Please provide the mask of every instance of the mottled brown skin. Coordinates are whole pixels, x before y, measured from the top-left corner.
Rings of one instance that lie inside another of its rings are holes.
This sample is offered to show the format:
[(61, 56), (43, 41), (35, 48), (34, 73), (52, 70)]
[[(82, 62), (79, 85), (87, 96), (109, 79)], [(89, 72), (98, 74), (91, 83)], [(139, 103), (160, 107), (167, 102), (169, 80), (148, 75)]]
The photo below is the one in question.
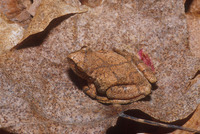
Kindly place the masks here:
[(85, 47), (80, 50), (70, 54), (68, 57), (68, 61), (71, 68), (77, 75), (86, 80), (87, 80), (88, 84), (87, 86), (83, 87), (83, 90), (86, 94), (102, 103), (107, 103), (124, 104), (139, 100), (139, 99), (143, 98), (151, 92), (151, 83), (155, 83), (157, 80), (153, 72), (150, 67), (145, 64), (135, 55), (131, 54), (124, 50), (122, 51), (117, 49), (113, 49), (113, 51), (107, 51), (103, 50), (99, 51), (93, 51)]

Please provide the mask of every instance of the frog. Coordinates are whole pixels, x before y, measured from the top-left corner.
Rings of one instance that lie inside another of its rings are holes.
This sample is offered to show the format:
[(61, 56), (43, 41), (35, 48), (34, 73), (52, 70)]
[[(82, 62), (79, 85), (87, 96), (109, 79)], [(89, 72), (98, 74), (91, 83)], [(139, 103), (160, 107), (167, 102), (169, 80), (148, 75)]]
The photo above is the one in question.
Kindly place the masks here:
[(93, 99), (101, 103), (106, 104), (126, 104), (134, 102), (139, 100), (145, 97), (151, 93), (152, 85), (154, 83), (156, 83), (157, 79), (154, 71), (141, 60), (138, 55), (133, 54), (124, 49), (123, 50), (115, 48), (111, 50), (102, 50), (94, 51), (90, 48), (84, 47), (79, 50), (71, 53), (67, 56), (67, 60), (70, 67), (76, 75), (85, 80), (86, 80), (87, 84), (82, 87), (83, 92)]

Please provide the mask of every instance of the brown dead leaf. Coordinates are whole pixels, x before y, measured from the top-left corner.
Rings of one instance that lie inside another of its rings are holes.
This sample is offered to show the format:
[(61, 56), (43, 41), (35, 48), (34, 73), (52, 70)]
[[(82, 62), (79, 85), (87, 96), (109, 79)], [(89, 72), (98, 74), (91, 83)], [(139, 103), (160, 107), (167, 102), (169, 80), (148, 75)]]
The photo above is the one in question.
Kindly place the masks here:
[(29, 0), (1, 0), (0, 3), (1, 7), (0, 5), (0, 13), (7, 17), (10, 21), (14, 22), (24, 27), (25, 28), (27, 27), (30, 22), (30, 21), (32, 18), (30, 14), (26, 11), (27, 6), (31, 5), (31, 1)]
[(41, 2), (41, 0), (34, 0), (33, 3), (27, 10), (32, 16), (35, 16), (35, 14), (37, 10), (37, 9), (39, 6)]
[(11, 49), (13, 47), (20, 41), (23, 35), (24, 30), (23, 27), (17, 24), (10, 21), (2, 14), (0, 14), (0, 54)]
[[(184, 127), (192, 128), (198, 130), (200, 130), (200, 105), (199, 105), (192, 116), (183, 126)], [(189, 134), (191, 133), (179, 130), (174, 131), (172, 134)], [(196, 83), (197, 86), (200, 86), (200, 82), (198, 82), (200, 81), (196, 82), (199, 78), (200, 80), (200, 75), (192, 82)]]
[(188, 9), (187, 12), (195, 13), (196, 11), (196, 13), (200, 11), (200, 5), (199, 0), (191, 0), (193, 1), (187, 0), (188, 5)]
[(199, 14), (200, 10), (200, 4), (198, 0), (194, 0), (190, 2), (188, 6), (188, 10), (186, 14), (188, 28), (189, 34), (190, 35), (189, 40), (190, 48), (192, 52), (195, 56), (200, 57), (200, 43), (199, 45), (200, 37), (200, 12)]
[[(194, 55), (198, 57), (200, 57), (200, 46), (199, 41), (200, 33), (199, 35), (200, 29), (200, 13), (199, 15), (200, 8), (200, 4), (198, 0), (194, 0), (189, 2), (191, 3), (188, 5), (188, 10), (186, 15), (187, 19), (187, 23), (190, 37), (189, 40), (190, 48)], [(193, 115), (183, 126), (186, 127), (192, 128), (198, 130), (200, 130), (200, 121), (200, 105), (199, 105)], [(200, 76), (198, 75), (193, 82), (194, 83), (196, 83), (196, 86), (200, 86), (199, 82)], [(185, 132), (178, 130), (172, 133), (175, 134), (189, 134), (189, 132)]]
[[(200, 98), (199, 80), (195, 83), (189, 85), (191, 79), (198, 70), (200, 61), (191, 54), (188, 44), (188, 34), (185, 16), (183, 10), (184, 6), (182, 1), (165, 0), (161, 1), (134, 1), (130, 0), (122, 1), (113, 1), (105, 0), (101, 5), (94, 8), (89, 8), (88, 12), (81, 14), (75, 14), (52, 29), (40, 46), (16, 50), (12, 52), (1, 55), (0, 62), (0, 102), (1, 106), (0, 111), (0, 125), (11, 132), (20, 133), (40, 133), (53, 133), (57, 132), (62, 133), (105, 133), (107, 128), (114, 124), (118, 116), (117, 115), (120, 111), (131, 109), (139, 109), (157, 119), (168, 122), (174, 121), (185, 118), (193, 112), (199, 103)], [(109, 50), (115, 47), (128, 50), (131, 54), (141, 49), (148, 53), (154, 64), (156, 74), (158, 81), (151, 95), (144, 100), (127, 105), (103, 105), (85, 95), (80, 88), (82, 84), (87, 84), (74, 74), (69, 68), (66, 58), (70, 53), (80, 49), (83, 45), (87, 45), (96, 50), (104, 49)]]
[(76, 7), (71, 5), (66, 2), (62, 0), (43, 0), (40, 4), (40, 5), (37, 10), (34, 17), (26, 30), (22, 39), (21, 42), (25, 39), (31, 35), (41, 32), (47, 27), (52, 20), (59, 17), (64, 15), (78, 13), (82, 13), (87, 11), (87, 8), (76, 6)]
[(200, 42), (199, 44), (200, 40), (200, 14), (194, 13), (190, 13), (186, 14), (188, 29), (190, 37), (189, 38), (189, 43), (191, 51), (195, 56), (200, 58)]
[(81, 4), (86, 5), (90, 7), (94, 7), (99, 6), (102, 2), (102, 0), (80, 0)]
[[(86, 12), (87, 8), (79, 5), (74, 0), (73, 2), (67, 1), (67, 2), (60, 0), (43, 0), (41, 4), (39, 0), (34, 1), (34, 2), (31, 6), (30, 1), (26, 0), (20, 0), (16, 1), (10, 0), (6, 0), (8, 1), (1, 1), (0, 4), (2, 5), (0, 9), (0, 12), (2, 12), (1, 18), (1, 22), (0, 24), (2, 37), (1, 35), (1, 48), (0, 53), (10, 49), (18, 44), (31, 35), (34, 34), (41, 32), (47, 27), (52, 20), (61, 16), (69, 14), (79, 13)], [(31, 22), (30, 21), (30, 15), (28, 11), (34, 15), (36, 11), (37, 12)], [(24, 28), (29, 27), (25, 30), (20, 26), (16, 25), (18, 24), (23, 25)], [(12, 25), (11, 27), (11, 22), (8, 20), (13, 21)], [(12, 26), (19, 27), (19, 28), (17, 29)], [(25, 9), (29, 6), (31, 8), (27, 9)], [(8, 17), (2, 17), (2, 16), (6, 15)], [(12, 31), (13, 33), (9, 32)], [(7, 30), (10, 29), (10, 31)]]

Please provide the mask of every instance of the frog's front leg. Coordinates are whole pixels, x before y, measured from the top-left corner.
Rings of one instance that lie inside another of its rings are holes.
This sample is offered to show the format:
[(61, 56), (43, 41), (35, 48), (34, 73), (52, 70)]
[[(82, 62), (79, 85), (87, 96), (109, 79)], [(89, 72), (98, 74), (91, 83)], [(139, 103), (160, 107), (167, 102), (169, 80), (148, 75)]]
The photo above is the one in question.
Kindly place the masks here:
[(139, 100), (140, 99), (144, 98), (146, 95), (150, 94), (151, 90), (151, 84), (148, 83), (148, 85), (145, 84), (144, 86), (140, 85), (128, 85), (114, 86), (108, 89), (106, 93), (107, 97), (107, 100), (106, 97), (103, 97), (102, 99), (99, 97), (97, 97), (97, 100), (102, 103), (109, 103), (124, 104)]
[(97, 95), (96, 88), (94, 84), (90, 83), (87, 84), (89, 85), (84, 86), (83, 89), (84, 93), (85, 93), (90, 96), (90, 97), (95, 99)]

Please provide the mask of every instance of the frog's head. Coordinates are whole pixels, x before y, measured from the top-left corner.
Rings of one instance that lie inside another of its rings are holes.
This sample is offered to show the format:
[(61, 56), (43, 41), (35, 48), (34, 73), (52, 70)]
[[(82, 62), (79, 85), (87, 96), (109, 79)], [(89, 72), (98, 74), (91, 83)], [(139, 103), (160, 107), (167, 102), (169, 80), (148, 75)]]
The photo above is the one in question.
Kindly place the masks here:
[(76, 74), (83, 79), (87, 80), (88, 81), (92, 81), (92, 80), (88, 74), (86, 72), (88, 71), (86, 71), (88, 67), (85, 63), (85, 55), (90, 51), (92, 50), (88, 49), (90, 48), (84, 47), (83, 48), (79, 50), (69, 54), (67, 57), (68, 63), (70, 67), (74, 72)]

